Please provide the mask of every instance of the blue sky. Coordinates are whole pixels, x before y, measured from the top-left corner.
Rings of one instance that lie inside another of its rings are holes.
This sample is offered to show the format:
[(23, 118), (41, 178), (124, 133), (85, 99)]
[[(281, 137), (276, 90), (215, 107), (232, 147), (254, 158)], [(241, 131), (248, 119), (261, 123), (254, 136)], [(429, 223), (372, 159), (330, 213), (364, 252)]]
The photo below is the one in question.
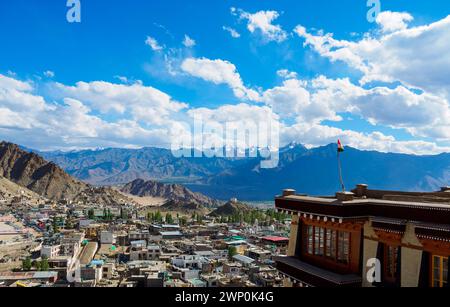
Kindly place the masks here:
[[(3, 89), (6, 93), (0, 103), (8, 117), (4, 122), (16, 117), (42, 121), (37, 127), (15, 123), (0, 125), (0, 138), (43, 149), (68, 149), (103, 146), (132, 147), (162, 145), (161, 136), (169, 125), (197, 110), (215, 112), (214, 118), (219, 118), (224, 106), (235, 106), (231, 113), (254, 117), (254, 112), (264, 112), (264, 107), (273, 106), (278, 119), (283, 123), (282, 143), (293, 141), (317, 147), (339, 137), (358, 148), (414, 153), (436, 153), (450, 150), (450, 125), (447, 119), (449, 89), (445, 86), (449, 60), (448, 46), (442, 46), (442, 41), (449, 38), (446, 19), (450, 11), (450, 2), (437, 0), (427, 1), (381, 0), (381, 12), (386, 12), (381, 19), (371, 24), (366, 17), (368, 9), (365, 0), (317, 1), (286, 0), (208, 1), (157, 1), (81, 0), (81, 23), (68, 23), (66, 1), (20, 0), (0, 2), (0, 73), (3, 77)], [(65, 125), (43, 120), (50, 113), (78, 114), (80, 128), (58, 134)], [(43, 101), (43, 107), (25, 114), (18, 101), (10, 100), (17, 95), (16, 91)], [(420, 45), (420, 38), (427, 44), (436, 44), (440, 60), (418, 49), (418, 56), (405, 53), (410, 42), (412, 47)], [(169, 101), (154, 100), (145, 105), (148, 87), (170, 96)], [(154, 114), (163, 114), (163, 120), (157, 121), (136, 116), (141, 107), (152, 109)], [(126, 108), (135, 102), (142, 97), (142, 104), (130, 111), (104, 106), (123, 103)], [(366, 41), (382, 51), (380, 59), (363, 48)], [(417, 39), (404, 41), (407, 30), (424, 32)], [(259, 13), (261, 18), (276, 14), (269, 22), (261, 24), (261, 19), (250, 20)], [(128, 137), (119, 137), (110, 131), (124, 128)], [(17, 85), (11, 86), (10, 80), (29, 84), (29, 90)], [(110, 91), (122, 90), (126, 86), (126, 93), (113, 98)], [(182, 45), (186, 35), (196, 42), (190, 46)], [(403, 67), (411, 62), (408, 57), (414, 58), (416, 66), (408, 70)], [(151, 48), (147, 38), (152, 39), (161, 48)], [(247, 90), (253, 90), (259, 97), (249, 98)], [(225, 28), (235, 30), (239, 37), (233, 37)], [(108, 88), (97, 91), (95, 81)], [(331, 32), (334, 40), (323, 44)], [(383, 66), (393, 58), (397, 59), (387, 68)], [(78, 86), (78, 81), (88, 85), (88, 89)], [(88, 125), (94, 125), (90, 131), (82, 131)], [(436, 112), (445, 118), (435, 120)], [(99, 123), (104, 126), (93, 134)], [(212, 76), (213, 71), (222, 77)], [(442, 27), (436, 24), (445, 21)], [(54, 104), (58, 109), (50, 110)]]

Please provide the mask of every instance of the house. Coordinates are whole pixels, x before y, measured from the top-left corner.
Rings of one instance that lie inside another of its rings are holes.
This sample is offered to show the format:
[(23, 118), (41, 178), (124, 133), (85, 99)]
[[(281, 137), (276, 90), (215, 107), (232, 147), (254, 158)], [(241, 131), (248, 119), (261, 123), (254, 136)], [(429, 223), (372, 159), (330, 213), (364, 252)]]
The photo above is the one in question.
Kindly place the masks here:
[(254, 263), (255, 261), (255, 260), (249, 257), (242, 255), (238, 254), (233, 256), (233, 260), (237, 262), (242, 264), (243, 266), (247, 267)]
[(101, 231), (100, 234), (100, 243), (103, 244), (115, 244), (115, 240), (114, 235), (112, 231)]
[(146, 241), (142, 240), (140, 241), (135, 241), (131, 243), (130, 254), (130, 259), (131, 261), (142, 260), (158, 260), (161, 254), (161, 250), (159, 246), (157, 245), (148, 245), (147, 247)]
[(161, 235), (163, 240), (177, 240), (182, 239), (183, 235), (184, 234), (179, 231), (164, 231), (160, 232), (160, 236)]
[(237, 262), (228, 262), (223, 264), (223, 272), (224, 274), (235, 275), (241, 275), (242, 269), (243, 269), (243, 265), (241, 263)]
[(313, 197), (297, 194), (292, 190), (286, 190), (275, 201), (277, 210), (292, 215), (291, 232), (287, 257), (275, 257), (277, 269), (286, 277), (285, 284), (289, 286), (360, 287), (371, 287), (375, 286), (390, 287), (448, 287), (448, 265), (450, 254), (450, 188), (444, 188), (440, 191), (429, 193), (371, 190), (365, 185), (359, 185), (351, 192), (339, 192), (333, 197)]

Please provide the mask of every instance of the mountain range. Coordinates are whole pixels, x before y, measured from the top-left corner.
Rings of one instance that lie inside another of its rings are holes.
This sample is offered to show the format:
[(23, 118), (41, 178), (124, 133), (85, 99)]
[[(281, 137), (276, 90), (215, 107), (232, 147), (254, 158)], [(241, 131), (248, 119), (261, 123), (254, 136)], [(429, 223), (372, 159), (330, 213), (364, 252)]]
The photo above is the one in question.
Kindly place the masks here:
[[(278, 167), (273, 169), (260, 169), (260, 158), (243, 158), (237, 159), (215, 158), (175, 158), (169, 150), (156, 148), (87, 150), (75, 152), (40, 152), (48, 160), (52, 161), (80, 180), (96, 185), (119, 185), (128, 183), (136, 179), (140, 179), (183, 184), (193, 191), (202, 193), (213, 198), (225, 200), (236, 197), (241, 200), (270, 200), (285, 188), (294, 188), (299, 192), (314, 195), (331, 195), (340, 189), (337, 164), (337, 148), (335, 144), (310, 149), (298, 144), (292, 144), (280, 149), (280, 161)], [(371, 151), (363, 151), (348, 147), (341, 156), (344, 180), (349, 190), (359, 183), (364, 183), (375, 189), (414, 191), (434, 191), (450, 183), (450, 153), (437, 155), (421, 156)]]

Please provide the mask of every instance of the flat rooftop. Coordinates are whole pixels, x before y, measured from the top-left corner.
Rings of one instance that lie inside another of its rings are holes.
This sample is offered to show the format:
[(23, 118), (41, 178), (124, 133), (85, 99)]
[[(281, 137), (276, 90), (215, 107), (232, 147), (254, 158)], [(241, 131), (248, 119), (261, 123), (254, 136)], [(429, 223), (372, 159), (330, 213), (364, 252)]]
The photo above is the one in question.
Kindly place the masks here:
[(369, 217), (377, 217), (393, 219), (404, 221), (419, 222), (428, 223), (436, 225), (450, 225), (450, 191), (445, 188), (437, 192), (412, 192), (371, 190), (365, 185), (359, 185), (351, 192), (342, 193), (338, 192), (334, 197), (317, 197), (297, 194), (294, 190), (285, 190), (281, 196), (276, 197), (275, 202), (276, 208), (282, 211), (294, 213), (299, 213), (303, 215), (323, 216), (340, 219), (366, 219)]

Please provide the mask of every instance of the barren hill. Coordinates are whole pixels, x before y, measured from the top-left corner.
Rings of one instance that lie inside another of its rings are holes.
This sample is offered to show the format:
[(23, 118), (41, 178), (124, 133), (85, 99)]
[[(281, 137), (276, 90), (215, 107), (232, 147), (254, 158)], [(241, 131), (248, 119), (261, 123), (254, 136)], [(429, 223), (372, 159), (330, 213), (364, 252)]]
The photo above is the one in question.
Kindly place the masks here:
[(199, 193), (194, 193), (182, 185), (174, 184), (165, 184), (154, 181), (145, 181), (141, 179), (137, 179), (127, 184), (121, 188), (121, 192), (129, 194), (144, 197), (157, 197), (166, 199), (169, 201), (173, 201), (177, 203), (194, 204), (211, 208), (212, 207), (216, 207), (220, 204), (218, 201)]

